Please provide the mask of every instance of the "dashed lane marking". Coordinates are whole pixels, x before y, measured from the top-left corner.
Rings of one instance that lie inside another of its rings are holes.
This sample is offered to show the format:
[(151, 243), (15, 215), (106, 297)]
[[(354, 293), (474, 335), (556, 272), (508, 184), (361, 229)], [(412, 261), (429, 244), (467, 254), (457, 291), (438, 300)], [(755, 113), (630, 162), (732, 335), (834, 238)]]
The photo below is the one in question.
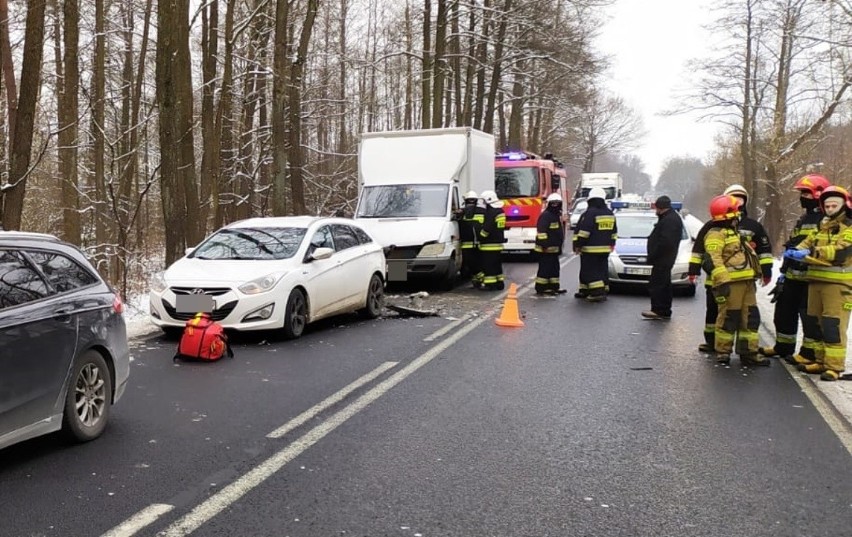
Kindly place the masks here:
[(314, 406), (302, 413), (267, 435), (267, 438), (279, 438), (303, 424), (316, 416), (333, 405), (341, 401), (348, 395), (362, 386), (373, 380), (388, 370), (396, 366), (399, 362), (385, 362), (377, 368), (353, 382)]
[(174, 506), (166, 504), (153, 504), (139, 512), (118, 526), (103, 534), (101, 537), (130, 537), (157, 520), (161, 516), (172, 510)]

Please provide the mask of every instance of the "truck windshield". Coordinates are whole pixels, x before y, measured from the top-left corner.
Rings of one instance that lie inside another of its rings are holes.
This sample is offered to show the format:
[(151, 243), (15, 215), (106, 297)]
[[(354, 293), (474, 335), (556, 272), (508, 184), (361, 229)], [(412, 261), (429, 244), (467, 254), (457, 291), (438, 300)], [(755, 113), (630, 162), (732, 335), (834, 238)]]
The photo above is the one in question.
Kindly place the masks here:
[[(606, 199), (614, 199), (616, 196), (616, 187), (597, 187), (603, 189), (605, 193)], [(589, 193), (593, 187), (585, 187), (581, 189), (580, 197), (588, 197)]]
[(442, 217), (447, 215), (448, 207), (449, 185), (431, 184), (408, 184), (406, 185), (391, 185), (369, 186), (363, 189), (357, 215), (358, 217), (373, 218), (416, 217)]
[(517, 197), (530, 197), (539, 195), (539, 190), (538, 169), (529, 167), (516, 167), (512, 168), (495, 168), (495, 189), (499, 198), (503, 199)]

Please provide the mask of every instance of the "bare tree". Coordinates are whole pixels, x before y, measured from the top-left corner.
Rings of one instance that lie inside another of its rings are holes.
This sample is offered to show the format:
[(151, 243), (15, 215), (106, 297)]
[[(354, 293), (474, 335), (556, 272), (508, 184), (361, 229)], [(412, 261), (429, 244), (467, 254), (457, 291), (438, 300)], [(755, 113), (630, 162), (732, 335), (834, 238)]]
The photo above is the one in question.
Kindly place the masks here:
[(642, 120), (633, 110), (626, 106), (621, 98), (604, 95), (600, 93), (594, 93), (580, 115), (577, 125), (583, 150), (583, 172), (595, 172), (595, 159), (599, 154), (608, 153), (620, 153), (627, 152), (633, 148), (638, 138), (642, 137), (644, 130)]

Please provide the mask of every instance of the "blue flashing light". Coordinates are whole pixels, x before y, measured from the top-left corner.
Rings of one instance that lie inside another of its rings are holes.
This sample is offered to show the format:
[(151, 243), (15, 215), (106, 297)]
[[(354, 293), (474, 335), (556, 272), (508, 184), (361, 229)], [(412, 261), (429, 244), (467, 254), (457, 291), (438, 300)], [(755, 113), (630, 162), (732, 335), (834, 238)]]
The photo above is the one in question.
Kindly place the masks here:
[(510, 211), (512, 215), (517, 215), (520, 213), (520, 209), (519, 208), (515, 206), (516, 207), (512, 207), (511, 211)]
[(497, 158), (501, 160), (506, 160), (515, 161), (526, 160), (527, 157), (526, 154), (517, 152), (510, 152), (508, 153), (502, 153), (497, 155)]

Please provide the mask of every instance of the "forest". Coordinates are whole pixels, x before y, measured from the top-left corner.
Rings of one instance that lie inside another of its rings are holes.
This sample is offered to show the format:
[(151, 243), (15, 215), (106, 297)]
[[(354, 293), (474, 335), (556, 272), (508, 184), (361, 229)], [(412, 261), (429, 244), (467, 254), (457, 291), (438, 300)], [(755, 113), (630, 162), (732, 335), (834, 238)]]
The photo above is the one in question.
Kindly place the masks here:
[(622, 171), (626, 189), (642, 194), (655, 188), (682, 199), (700, 215), (708, 199), (734, 181), (752, 192), (751, 213), (762, 220), (778, 249), (798, 211), (791, 184), (804, 173), (819, 172), (841, 186), (852, 186), (852, 0), (722, 0), (713, 3), (713, 54), (686, 65), (690, 90), (670, 113), (694, 112), (722, 127), (712, 156), (704, 160), (674, 154), (657, 178), (650, 177), (633, 152), (645, 132), (641, 117), (601, 82), (611, 62), (594, 45), (613, 0), (90, 0), (0, 0), (0, 221), (4, 229), (52, 233), (81, 246), (123, 295), (143, 290), (147, 275), (174, 261), (207, 234), (229, 222), (253, 216), (352, 214), (357, 197), (357, 152), (360, 133), (387, 130), (469, 126), (494, 134), (500, 148), (555, 154), (575, 181), (583, 171)]

